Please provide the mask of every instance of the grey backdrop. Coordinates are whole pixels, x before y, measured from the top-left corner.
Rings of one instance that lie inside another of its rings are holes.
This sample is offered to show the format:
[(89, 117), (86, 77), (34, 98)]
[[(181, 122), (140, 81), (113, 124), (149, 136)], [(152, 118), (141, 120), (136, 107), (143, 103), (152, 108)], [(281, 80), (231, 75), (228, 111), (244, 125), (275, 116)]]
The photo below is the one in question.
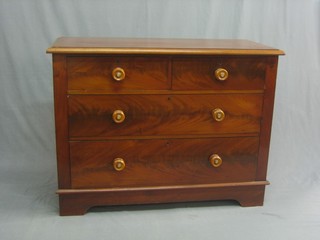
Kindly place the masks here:
[[(320, 94), (320, 0), (123, 0), (0, 0), (0, 239), (197, 239), (318, 239), (320, 232)], [(280, 57), (268, 177), (272, 184), (266, 188), (265, 207), (243, 208), (234, 203), (222, 202), (199, 204), (176, 204), (136, 207), (95, 208), (83, 217), (59, 217), (57, 197), (54, 193), (57, 187), (56, 174), (54, 130), (51, 57), (44, 52), (58, 36), (207, 38), (241, 38), (253, 40), (284, 50), (287, 56)]]

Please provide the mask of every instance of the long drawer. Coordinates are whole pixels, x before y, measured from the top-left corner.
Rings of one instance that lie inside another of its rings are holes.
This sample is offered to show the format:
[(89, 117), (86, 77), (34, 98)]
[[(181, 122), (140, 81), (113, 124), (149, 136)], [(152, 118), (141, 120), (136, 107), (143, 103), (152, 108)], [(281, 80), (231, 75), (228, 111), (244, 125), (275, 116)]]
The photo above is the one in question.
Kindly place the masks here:
[[(262, 94), (217, 94), (215, 95), (108, 95), (70, 95), (68, 99), (69, 103), (69, 131), (70, 137), (99, 137), (122, 136), (176, 135), (242, 133), (259, 133), (262, 107)], [(114, 118), (114, 113), (121, 110), (123, 119), (120, 124)], [(216, 115), (217, 110), (224, 114), (224, 119), (221, 114)]]
[[(259, 138), (255, 137), (237, 137), (235, 138), (184, 139), (140, 140), (121, 140), (97, 142), (70, 142), (71, 182), (73, 188), (97, 188), (120, 187), (157, 186), (176, 185), (187, 184), (222, 183), (248, 181), (254, 181), (256, 172)], [(121, 160), (124, 168), (120, 171), (114, 166), (115, 162)], [(212, 158), (218, 158), (213, 161), (217, 161), (220, 157), (221, 162), (214, 166), (211, 162)]]

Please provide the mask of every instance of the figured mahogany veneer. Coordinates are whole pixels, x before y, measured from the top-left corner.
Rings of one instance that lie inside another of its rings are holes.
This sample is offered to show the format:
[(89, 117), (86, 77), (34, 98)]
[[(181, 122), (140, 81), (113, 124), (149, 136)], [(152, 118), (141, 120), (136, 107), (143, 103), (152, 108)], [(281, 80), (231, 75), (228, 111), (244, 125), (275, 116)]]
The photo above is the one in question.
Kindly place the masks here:
[(266, 177), (278, 57), (284, 52), (256, 43), (244, 40), (145, 39), (79, 38), (59, 38), (47, 52), (53, 54), (53, 65), (57, 154), (60, 209), (60, 215), (82, 215), (92, 206), (216, 200), (227, 199), (236, 200), (243, 206), (257, 206), (263, 204), (265, 187), (268, 183)]
[[(168, 69), (169, 62), (167, 58), (152, 57), (151, 59), (143, 57), (124, 57), (68, 57), (67, 63), (68, 89), (73, 90), (108, 90), (111, 92), (115, 92), (119, 90), (147, 90), (155, 89), (153, 90), (169, 89), (171, 85), (169, 77), (169, 67)], [(121, 66), (125, 71), (125, 81), (116, 84), (110, 73), (115, 67)]]
[[(100, 95), (96, 96), (90, 95), (70, 95), (68, 101), (69, 105), (69, 134), (71, 138), (80, 137), (99, 137), (151, 135), (170, 135), (203, 134), (240, 133), (259, 133), (260, 129), (260, 122), (262, 110), (262, 94), (216, 94), (204, 95), (195, 94), (191, 95)], [(116, 109), (121, 109), (126, 116), (124, 121), (120, 124), (115, 124), (112, 118), (112, 114)], [(220, 122), (215, 121), (212, 115), (212, 109), (221, 108), (225, 113), (225, 119)]]
[[(206, 90), (210, 89), (221, 90), (263, 90), (267, 63), (267, 59), (260, 56), (233, 56), (229, 57), (223, 56), (206, 57), (200, 56), (202, 57), (181, 57), (173, 59), (172, 68), (173, 78), (172, 85), (172, 89), (177, 90)], [(222, 67), (227, 69), (229, 73), (228, 79), (225, 81), (213, 81), (214, 70)]]
[[(72, 188), (99, 188), (122, 187), (157, 186), (164, 186), (194, 184), (242, 182), (255, 180), (255, 172), (257, 164), (257, 157), (259, 138), (255, 137), (240, 137), (228, 138), (189, 139), (125, 140), (118, 140), (98, 142), (70, 142), (70, 155), (72, 167), (71, 172), (72, 179), (71, 180)], [(207, 159), (211, 155), (218, 152), (223, 161), (222, 167), (214, 168)], [(125, 169), (120, 172), (115, 172), (112, 164), (113, 160), (118, 157), (123, 158), (126, 163)]]

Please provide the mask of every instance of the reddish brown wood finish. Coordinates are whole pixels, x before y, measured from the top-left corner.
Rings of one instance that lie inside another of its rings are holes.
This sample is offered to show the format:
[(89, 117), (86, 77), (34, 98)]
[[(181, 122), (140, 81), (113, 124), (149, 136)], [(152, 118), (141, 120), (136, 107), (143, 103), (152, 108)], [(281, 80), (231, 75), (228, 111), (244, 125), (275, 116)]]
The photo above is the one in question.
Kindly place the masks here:
[(53, 55), (53, 72), (54, 94), (55, 123), (56, 127), (56, 146), (57, 158), (58, 178), (58, 182), (59, 188), (70, 188), (70, 166), (69, 155), (68, 132), (68, 113), (67, 96), (66, 65), (66, 57), (63, 55)]
[[(265, 58), (260, 56), (233, 56), (229, 57), (223, 56), (216, 56), (212, 57), (189, 57), (173, 58), (173, 90), (208, 90), (212, 89), (227, 90), (246, 90), (263, 89), (264, 85), (264, 81), (267, 62)], [(227, 70), (229, 74), (228, 78), (223, 81), (216, 79), (215, 74), (215, 70), (219, 68), (223, 68)]]
[(268, 159), (270, 142), (273, 112), (275, 94), (276, 80), (278, 60), (277, 56), (272, 57), (267, 57), (269, 64), (267, 65), (266, 78), (265, 90), (264, 97), (262, 117), (261, 126), (260, 144), (259, 151), (259, 158), (257, 170), (257, 174), (256, 179), (259, 180), (264, 180), (266, 179)]
[(153, 39), (149, 38), (145, 39), (133, 38), (90, 38), (68, 37), (61, 37), (56, 40), (51, 48), (47, 49), (47, 53), (60, 54), (120, 54), (161, 55), (165, 54), (176, 55), (284, 55), (283, 51), (254, 42), (246, 40), (222, 39), (158, 39)]
[[(83, 215), (91, 206), (218, 200), (230, 199), (238, 201), (242, 206), (259, 206), (263, 204), (269, 150), (278, 57), (282, 51), (248, 41), (228, 40), (186, 40), (98, 39), (60, 38), (48, 52), (54, 53), (53, 59), (57, 160), (58, 166), (60, 215)], [(111, 73), (115, 67), (123, 67), (127, 77), (121, 82), (113, 81)], [(229, 78), (223, 82), (216, 80), (214, 74), (215, 68), (225, 68), (229, 74)], [(112, 121), (112, 112), (121, 109), (126, 115), (125, 122), (118, 124)], [(112, 165), (114, 158), (123, 158), (127, 167), (122, 171), (116, 172)], [(221, 108), (225, 113), (225, 119), (221, 122), (216, 122), (210, 112), (216, 108)], [(217, 153), (223, 160), (222, 165), (216, 168), (210, 165), (209, 156)]]
[[(260, 121), (263, 99), (261, 94), (227, 94), (205, 95), (195, 94), (197, 95), (144, 95), (94, 96), (90, 95), (72, 96), (69, 97), (69, 121), (70, 125), (69, 132), (71, 137), (116, 136), (134, 136), (171, 135), (233, 133), (259, 133), (260, 129)], [(125, 121), (119, 124), (113, 122), (112, 116), (113, 112), (118, 109), (123, 111), (126, 116)], [(221, 108), (225, 113), (225, 119), (220, 122), (215, 121), (212, 115), (212, 109)]]
[[(169, 62), (167, 57), (154, 57), (150, 58), (140, 57), (131, 57), (115, 56), (113, 57), (67, 57), (68, 88), (70, 90), (83, 90), (87, 91), (94, 90), (108, 90), (113, 93), (125, 90), (129, 91), (138, 90), (144, 90), (157, 89), (155, 90), (169, 89), (171, 83), (168, 74), (168, 66)], [(125, 73), (125, 78), (121, 81), (114, 80), (112, 76), (112, 71), (118, 67), (123, 69)]]
[(265, 186), (268, 182), (254, 182), (258, 184), (252, 184), (250, 181), (241, 185), (234, 184), (216, 185), (190, 185), (177, 187), (173, 186), (165, 188), (134, 188), (112, 189), (94, 189), (91, 191), (59, 191), (60, 215), (62, 216), (75, 215), (84, 215), (92, 206), (117, 205), (142, 204), (179, 202), (198, 201), (221, 200), (237, 200), (243, 207), (258, 206), (263, 206)]
[[(161, 186), (231, 182), (255, 181), (255, 177), (258, 151), (259, 138), (255, 137), (249, 137), (245, 138), (224, 138), (202, 139), (177, 139), (155, 140), (124, 140), (101, 142), (70, 142), (71, 152), (70, 158), (72, 166), (71, 174), (72, 182), (72, 188), (97, 188), (120, 187)], [(217, 168), (213, 167), (209, 161), (209, 157), (213, 154), (217, 154), (222, 158), (223, 162), (221, 166)], [(124, 159), (126, 166), (124, 170), (120, 171), (116, 171), (113, 167), (113, 160), (120, 157)]]

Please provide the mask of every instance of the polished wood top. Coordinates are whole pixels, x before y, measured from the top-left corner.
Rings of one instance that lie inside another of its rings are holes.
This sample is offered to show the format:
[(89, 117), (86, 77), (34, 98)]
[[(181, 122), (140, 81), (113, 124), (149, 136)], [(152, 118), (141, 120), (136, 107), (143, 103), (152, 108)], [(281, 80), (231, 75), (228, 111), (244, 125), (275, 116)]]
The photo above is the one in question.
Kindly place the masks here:
[(284, 55), (283, 51), (254, 42), (246, 40), (216, 39), (178, 39), (134, 38), (92, 38), (70, 37), (62, 37), (57, 39), (51, 47), (47, 49), (47, 53), (62, 54), (142, 54), (167, 54), (204, 55)]

